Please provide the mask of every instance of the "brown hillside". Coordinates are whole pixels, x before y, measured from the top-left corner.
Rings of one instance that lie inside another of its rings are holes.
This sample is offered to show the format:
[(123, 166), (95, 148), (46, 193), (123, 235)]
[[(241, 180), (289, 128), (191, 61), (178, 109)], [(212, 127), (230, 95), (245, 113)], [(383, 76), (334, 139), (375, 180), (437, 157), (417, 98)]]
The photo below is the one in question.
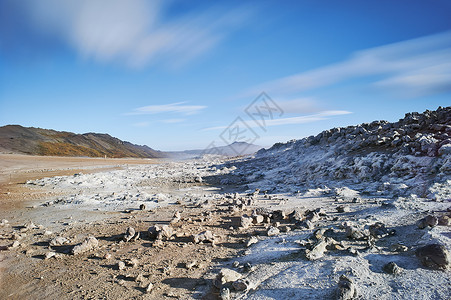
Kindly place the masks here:
[(153, 158), (166, 157), (165, 153), (153, 149), (147, 146), (136, 145), (105, 134), (92, 133), (78, 134), (38, 128), (28, 127), (24, 127), (17, 125), (7, 125), (0, 128), (0, 151), (10, 153), (20, 153), (36, 155), (53, 156), (71, 156), (106, 157), (117, 158), (127, 157), (140, 158)]

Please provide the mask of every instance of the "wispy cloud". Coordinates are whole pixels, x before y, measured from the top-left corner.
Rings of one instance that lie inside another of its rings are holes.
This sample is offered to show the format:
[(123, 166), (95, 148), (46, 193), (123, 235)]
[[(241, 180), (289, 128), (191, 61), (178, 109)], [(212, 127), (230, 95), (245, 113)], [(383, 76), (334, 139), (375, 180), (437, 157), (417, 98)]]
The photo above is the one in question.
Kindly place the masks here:
[(150, 122), (146, 121), (141, 122), (133, 123), (132, 126), (137, 127), (148, 127), (150, 124)]
[[(251, 9), (242, 7), (225, 11), (210, 7), (205, 9), (181, 13), (176, 16), (169, 13), (171, 1), (123, 0), (42, 0), (38, 1), (30, 0), (23, 1), (7, 1), (0, 5), (0, 9), (5, 9), (10, 12), (18, 14), (3, 21), (2, 27), (7, 28), (9, 36), (22, 33), (23, 26), (28, 26), (27, 33), (35, 36), (35, 40), (47, 41), (51, 39), (61, 41), (74, 49), (84, 57), (98, 61), (120, 63), (131, 67), (140, 68), (157, 62), (176, 66), (187, 62), (203, 54), (215, 46), (232, 32), (242, 26), (249, 18), (251, 14)], [(16, 26), (16, 19), (21, 19), (20, 26)]]
[[(184, 115), (190, 115), (197, 114), (208, 106), (196, 105), (185, 105), (186, 102), (177, 102), (177, 103), (157, 105), (153, 105), (136, 108), (131, 112), (127, 115), (139, 115), (148, 114), (171, 113), (176, 113)], [(182, 120), (180, 119), (170, 119), (173, 120)]]
[[(294, 117), (284, 118), (278, 118), (265, 121), (265, 126), (268, 127), (286, 125), (301, 124), (310, 123), (318, 121), (326, 120), (333, 116), (350, 114), (353, 112), (341, 110), (332, 110), (330, 111), (323, 111), (316, 114), (307, 115)], [(223, 130), (229, 126), (217, 126), (215, 127), (210, 127), (202, 129), (202, 131)], [(257, 128), (261, 126), (251, 120), (247, 120), (246, 123), (250, 128)]]
[(277, 101), (277, 104), (282, 110), (284, 114), (304, 114), (315, 113), (321, 111), (322, 107), (317, 99), (304, 97), (305, 98), (299, 98), (288, 100), (280, 100), (280, 97)]
[(263, 90), (274, 97), (285, 96), (292, 94), (330, 85), (354, 78), (367, 77), (374, 75), (387, 76), (383, 79), (374, 79), (373, 86), (386, 89), (387, 88), (398, 91), (407, 91), (406, 96), (426, 95), (451, 91), (451, 30), (442, 33), (356, 52), (348, 60), (309, 71), (282, 78), (262, 84), (247, 91), (243, 96), (253, 95)]
[(178, 123), (184, 122), (187, 119), (178, 118), (180, 119), (175, 118), (173, 119), (169, 119), (161, 120), (161, 122), (169, 124)]

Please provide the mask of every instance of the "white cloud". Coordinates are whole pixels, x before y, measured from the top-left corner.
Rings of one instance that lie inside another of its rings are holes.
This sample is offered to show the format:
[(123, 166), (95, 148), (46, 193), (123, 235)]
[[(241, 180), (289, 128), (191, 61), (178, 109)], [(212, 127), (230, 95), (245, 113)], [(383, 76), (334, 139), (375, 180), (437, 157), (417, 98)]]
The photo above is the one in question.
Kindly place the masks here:
[(183, 64), (203, 54), (218, 44), (223, 38), (243, 24), (250, 15), (250, 9), (242, 7), (225, 13), (211, 9), (181, 14), (176, 19), (167, 14), (169, 2), (161, 1), (131, 0), (47, 0), (33, 1), (29, 0), (22, 6), (27, 12), (34, 27), (46, 36), (53, 36), (64, 41), (79, 52), (84, 57), (103, 62), (118, 62), (131, 67), (140, 68), (150, 64), (159, 62), (176, 66)]
[(378, 75), (386, 76), (386, 78), (374, 83), (376, 87), (385, 88), (389, 87), (394, 90), (401, 91), (412, 88), (414, 92), (413, 96), (447, 92), (451, 92), (451, 31), (365, 50), (356, 53), (349, 59), (342, 62), (282, 78), (262, 84), (247, 91), (243, 96), (255, 95), (263, 90), (273, 97), (284, 97), (288, 95), (338, 83), (348, 79)]
[[(308, 123), (329, 119), (328, 117), (342, 115), (349, 114), (352, 112), (346, 111), (324, 111), (317, 114), (302, 116), (285, 118), (281, 118), (269, 120), (266, 121), (266, 126), (277, 126), (281, 125), (300, 124)], [(252, 124), (251, 127), (256, 127), (259, 125), (255, 124), (257, 125)]]
[(375, 83), (375, 86), (382, 89), (389, 89), (397, 92), (402, 96), (412, 97), (419, 96), (425, 96), (432, 94), (451, 91), (451, 61), (449, 62), (444, 61), (442, 65), (437, 65), (420, 69), (393, 76), (379, 81)]
[(142, 122), (140, 122), (132, 124), (132, 126), (137, 127), (148, 127), (150, 124), (150, 122), (144, 121)]
[(158, 105), (153, 105), (136, 108), (131, 112), (127, 114), (132, 115), (154, 114), (165, 113), (177, 113), (185, 115), (192, 115), (198, 113), (204, 109), (208, 106), (196, 105), (183, 105), (187, 102), (177, 102), (177, 103)]
[[(316, 114), (295, 117), (283, 118), (279, 118), (267, 120), (265, 122), (266, 127), (278, 126), (285, 125), (302, 124), (325, 120), (329, 119), (329, 117), (341, 115), (351, 114), (352, 112), (340, 110), (332, 110), (330, 111), (323, 111)], [(202, 129), (202, 131), (223, 130), (229, 126), (217, 126), (215, 127), (210, 127)], [(251, 120), (245, 120), (246, 124), (251, 128), (257, 128), (261, 126)]]
[(183, 122), (187, 119), (178, 118), (180, 119), (175, 118), (173, 119), (169, 119), (161, 120), (161, 122), (170, 124), (174, 123), (178, 123)]
[(297, 98), (290, 100), (277, 100), (276, 104), (281, 108), (284, 114), (301, 114), (314, 113), (322, 110), (318, 100), (313, 98)]

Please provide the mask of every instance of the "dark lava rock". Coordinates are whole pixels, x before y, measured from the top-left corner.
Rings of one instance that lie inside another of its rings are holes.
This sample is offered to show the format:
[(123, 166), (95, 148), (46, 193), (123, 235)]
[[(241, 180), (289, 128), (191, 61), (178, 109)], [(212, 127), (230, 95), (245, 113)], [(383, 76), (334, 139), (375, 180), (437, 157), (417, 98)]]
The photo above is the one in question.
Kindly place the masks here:
[(445, 269), (449, 267), (450, 263), (450, 256), (448, 251), (443, 245), (439, 244), (430, 244), (423, 247), (418, 248), (415, 253), (420, 260), (423, 265), (429, 268), (434, 269)]

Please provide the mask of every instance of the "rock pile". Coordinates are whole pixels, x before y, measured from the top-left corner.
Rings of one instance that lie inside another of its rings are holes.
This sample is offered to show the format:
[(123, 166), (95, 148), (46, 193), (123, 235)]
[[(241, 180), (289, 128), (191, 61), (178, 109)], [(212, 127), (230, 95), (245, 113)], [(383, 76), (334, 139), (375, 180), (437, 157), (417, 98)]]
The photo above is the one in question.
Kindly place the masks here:
[(307, 138), (276, 144), (267, 150), (263, 149), (259, 151), (254, 159), (242, 164), (234, 164), (239, 167), (233, 173), (251, 187), (259, 186), (271, 191), (286, 192), (293, 192), (326, 185), (340, 187), (344, 185), (358, 187), (367, 192), (391, 195), (406, 195), (412, 193), (422, 196), (427, 196), (439, 201), (451, 195), (436, 194), (430, 189), (435, 182), (445, 182), (451, 174), (451, 107), (440, 108), (435, 111), (426, 111), (422, 113), (409, 113), (402, 119), (394, 123), (380, 121), (342, 128), (335, 128)]

